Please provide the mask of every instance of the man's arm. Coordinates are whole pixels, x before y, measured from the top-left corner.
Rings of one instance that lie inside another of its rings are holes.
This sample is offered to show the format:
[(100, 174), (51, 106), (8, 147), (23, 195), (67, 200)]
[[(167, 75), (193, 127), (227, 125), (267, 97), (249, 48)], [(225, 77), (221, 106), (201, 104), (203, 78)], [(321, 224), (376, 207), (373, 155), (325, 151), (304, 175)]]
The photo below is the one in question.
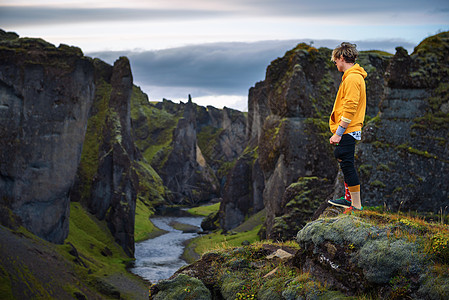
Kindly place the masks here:
[[(339, 143), (341, 139), (341, 135), (338, 135), (336, 132), (330, 139), (330, 144), (337, 144), (338, 146), (338, 142)], [(349, 125), (349, 123), (342, 121), (341, 121), (339, 126), (343, 127), (345, 130)]]

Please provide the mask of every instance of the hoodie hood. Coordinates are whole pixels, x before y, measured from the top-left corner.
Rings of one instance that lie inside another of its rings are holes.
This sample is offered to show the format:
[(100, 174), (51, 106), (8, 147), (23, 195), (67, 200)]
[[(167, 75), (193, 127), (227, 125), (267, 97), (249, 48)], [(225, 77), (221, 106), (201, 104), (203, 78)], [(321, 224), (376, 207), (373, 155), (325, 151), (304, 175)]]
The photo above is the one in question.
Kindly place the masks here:
[(357, 74), (361, 75), (364, 79), (367, 77), (367, 73), (359, 64), (355, 64), (355, 65), (345, 71), (343, 76), (342, 79), (343, 80), (348, 76), (351, 74)]

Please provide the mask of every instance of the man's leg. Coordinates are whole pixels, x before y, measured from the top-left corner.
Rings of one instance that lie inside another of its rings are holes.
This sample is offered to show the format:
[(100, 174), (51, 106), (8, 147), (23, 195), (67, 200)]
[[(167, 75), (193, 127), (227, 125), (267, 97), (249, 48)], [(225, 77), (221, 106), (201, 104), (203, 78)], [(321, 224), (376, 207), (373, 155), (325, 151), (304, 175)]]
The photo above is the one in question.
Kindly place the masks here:
[(345, 200), (350, 201), (351, 201), (351, 196), (348, 186), (346, 182), (344, 182), (345, 190)]
[(360, 193), (360, 185), (355, 185), (357, 186), (350, 186), (349, 189), (352, 200), (352, 206), (360, 210), (362, 209)]
[(341, 141), (337, 147), (334, 152), (335, 156), (339, 162), (344, 176), (345, 182), (348, 186), (351, 197), (352, 206), (358, 209), (362, 208), (361, 204), (360, 189), (360, 183), (355, 167), (354, 160), (355, 146), (356, 140), (351, 136), (347, 134), (344, 134)]

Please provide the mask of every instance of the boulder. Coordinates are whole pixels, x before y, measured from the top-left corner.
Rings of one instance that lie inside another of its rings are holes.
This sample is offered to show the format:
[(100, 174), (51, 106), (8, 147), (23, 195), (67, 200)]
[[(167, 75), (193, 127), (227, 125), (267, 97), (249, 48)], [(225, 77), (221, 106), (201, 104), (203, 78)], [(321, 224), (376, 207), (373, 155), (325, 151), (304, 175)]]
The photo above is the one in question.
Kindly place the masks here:
[(447, 288), (447, 278), (441, 282), (446, 286), (427, 294), (429, 283), (439, 279), (432, 274), (432, 261), (421, 239), (408, 239), (406, 235), (401, 235), (398, 230), (421, 235), (424, 229), (404, 219), (381, 226), (355, 216), (341, 215), (333, 218), (321, 218), (306, 225), (297, 235), (297, 240), (301, 248), (296, 255), (297, 266), (304, 272), (308, 272), (331, 289), (337, 289), (348, 295), (359, 295), (375, 291), (379, 297), (386, 298), (437, 299), (442, 296), (443, 290)]

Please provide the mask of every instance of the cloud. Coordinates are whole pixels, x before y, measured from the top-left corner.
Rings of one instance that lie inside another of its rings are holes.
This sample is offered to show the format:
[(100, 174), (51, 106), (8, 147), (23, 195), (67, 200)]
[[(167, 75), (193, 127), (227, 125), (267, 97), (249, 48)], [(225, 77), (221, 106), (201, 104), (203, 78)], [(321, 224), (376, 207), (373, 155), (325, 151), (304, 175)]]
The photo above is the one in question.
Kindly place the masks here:
[(354, 2), (348, 5), (332, 0), (305, 1), (291, 0), (227, 0), (187, 1), (168, 0), (159, 3), (140, 1), (132, 1), (117, 8), (117, 3), (111, 2), (109, 7), (93, 7), (96, 1), (87, 4), (81, 1), (77, 6), (76, 1), (66, 5), (27, 5), (5, 4), (10, 1), (5, 1), (0, 6), (0, 18), (2, 26), (17, 27), (35, 24), (61, 24), (91, 22), (118, 21), (135, 21), (139, 20), (154, 21), (179, 21), (184, 22), (189, 20), (227, 18), (254, 18), (258, 19), (275, 18), (291, 18), (305, 20), (320, 19), (330, 23), (341, 22), (351, 24), (369, 20), (371, 24), (385, 24), (411, 22), (407, 24), (424, 24), (435, 23), (446, 24), (449, 17), (449, 3), (445, 0), (427, 0), (424, 7), (422, 0), (405, 0), (399, 1), (383, 0)]
[[(202, 99), (213, 99), (220, 100), (219, 95), (228, 95), (234, 97), (247, 97), (249, 88), (264, 79), (267, 66), (275, 59), (283, 56), (285, 52), (293, 48), (300, 42), (312, 43), (312, 40), (285, 40), (283, 41), (267, 41), (248, 43), (215, 43), (196, 45), (153, 51), (146, 51), (138, 52), (134, 51), (96, 52), (85, 54), (92, 57), (97, 57), (111, 64), (120, 56), (127, 56), (130, 60), (135, 83), (143, 88), (152, 100), (161, 100), (162, 98), (184, 100), (189, 93), (194, 97), (202, 97)], [(350, 41), (357, 44), (359, 50), (381, 50), (395, 54), (395, 47), (402, 46), (411, 52), (416, 45), (400, 40), (366, 40), (364, 41)], [(335, 48), (342, 41), (332, 40), (313, 40), (313, 46), (320, 47)], [(239, 103), (239, 108), (243, 105)]]
[(203, 90), (203, 96), (213, 93), (226, 94), (239, 94), (246, 93), (250, 86), (264, 78), (266, 68), (271, 61), (282, 55), (297, 44), (296, 41), (269, 41), (267, 42), (243, 43), (216, 43), (181, 47), (154, 51), (134, 52), (106, 52), (88, 53), (89, 56), (99, 57), (110, 63), (118, 57), (124, 55), (130, 59), (135, 80), (143, 85), (164, 87), (193, 88)]
[(64, 24), (90, 22), (119, 21), (130, 21), (145, 20), (158, 21), (177, 20), (181, 19), (186, 20), (217, 17), (225, 15), (227, 13), (214, 10), (199, 9), (195, 10), (187, 8), (183, 9), (162, 9), (128, 8), (74, 8), (35, 6), (0, 6), (0, 18), (2, 26), (20, 27), (22, 26), (36, 24), (42, 25), (47, 24)]

